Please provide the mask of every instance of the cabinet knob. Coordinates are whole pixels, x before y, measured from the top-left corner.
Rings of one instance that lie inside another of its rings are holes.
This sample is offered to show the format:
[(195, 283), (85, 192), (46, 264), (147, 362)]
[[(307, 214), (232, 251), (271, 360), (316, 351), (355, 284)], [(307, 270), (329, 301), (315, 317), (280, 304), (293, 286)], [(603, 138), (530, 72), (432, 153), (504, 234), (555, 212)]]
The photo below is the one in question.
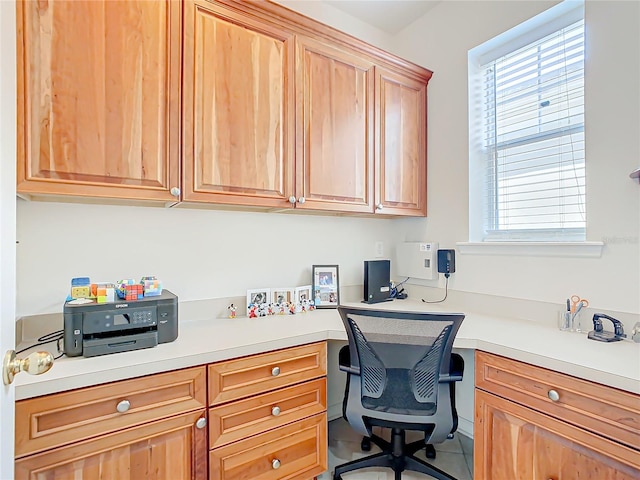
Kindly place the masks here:
[(381, 203), (377, 204), (376, 208), (377, 210), (381, 210), (383, 209), (383, 205), (384, 204)]
[(548, 398), (554, 402), (558, 402), (560, 398), (558, 392), (552, 389), (548, 391)]
[(172, 187), (170, 190), (170, 194), (176, 197), (179, 197), (181, 192), (180, 188), (176, 187)]
[(306, 200), (304, 196), (301, 196), (300, 198), (299, 196), (298, 203), (303, 204), (304, 204)]
[(272, 376), (276, 377), (277, 376), (280, 374), (280, 367), (276, 366), (277, 367), (273, 367), (271, 371)]
[(201, 429), (202, 429), (207, 425), (207, 421), (205, 417), (200, 417), (196, 422), (196, 428)]
[(129, 400), (124, 399), (126, 400), (123, 400), (118, 403), (116, 408), (118, 412), (123, 413), (127, 412), (130, 408), (131, 405)]
[(48, 371), (53, 364), (54, 360), (53, 355), (48, 352), (35, 352), (22, 359), (16, 358), (15, 350), (8, 350), (5, 355), (2, 368), (3, 385), (8, 385), (12, 383), (14, 378), (17, 373), (24, 371), (32, 375), (39, 375)]
[(292, 195), (293, 196), (290, 196), (288, 200), (290, 204), (295, 204), (296, 202), (296, 197)]
[(281, 411), (280, 407), (276, 406), (274, 406), (271, 411), (272, 415), (274, 416), (278, 416), (281, 412)]
[(273, 469), (277, 469), (281, 466), (281, 462), (277, 459), (274, 459), (272, 462), (272, 467)]

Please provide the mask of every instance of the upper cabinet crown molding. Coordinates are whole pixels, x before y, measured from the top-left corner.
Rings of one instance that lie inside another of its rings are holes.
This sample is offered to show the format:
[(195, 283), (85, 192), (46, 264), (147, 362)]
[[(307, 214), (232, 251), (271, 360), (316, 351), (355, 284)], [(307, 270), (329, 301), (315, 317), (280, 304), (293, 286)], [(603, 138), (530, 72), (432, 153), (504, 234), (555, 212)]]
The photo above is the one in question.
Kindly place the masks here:
[(327, 41), (335, 45), (345, 47), (361, 55), (369, 56), (369, 60), (401, 72), (405, 75), (414, 76), (419, 80), (428, 83), (433, 73), (426, 68), (390, 53), (344, 32), (319, 22), (271, 1), (259, 0), (245, 0), (241, 2), (234, 0), (205, 0), (210, 3), (224, 5), (243, 13), (250, 13), (256, 16), (269, 19), (285, 28), (291, 28), (297, 33), (319, 40)]
[(292, 210), (399, 216), (426, 216), (426, 89), (432, 72), (279, 5), (263, 1), (210, 0), (99, 2), (72, 3), (53, 0), (46, 3), (18, 2), (19, 96), (25, 100), (19, 111), (18, 193), (23, 195), (68, 196), (85, 199), (140, 200), (168, 204), (230, 206), (281, 211)]

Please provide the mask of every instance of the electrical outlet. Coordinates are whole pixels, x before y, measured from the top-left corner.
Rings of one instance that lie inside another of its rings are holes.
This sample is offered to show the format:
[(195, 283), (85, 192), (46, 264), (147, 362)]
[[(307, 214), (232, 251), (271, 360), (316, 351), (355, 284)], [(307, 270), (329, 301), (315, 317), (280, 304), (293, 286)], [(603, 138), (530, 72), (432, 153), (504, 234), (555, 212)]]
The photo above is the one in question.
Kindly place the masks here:
[(377, 241), (375, 244), (375, 256), (376, 258), (380, 258), (384, 257), (384, 243), (381, 241)]

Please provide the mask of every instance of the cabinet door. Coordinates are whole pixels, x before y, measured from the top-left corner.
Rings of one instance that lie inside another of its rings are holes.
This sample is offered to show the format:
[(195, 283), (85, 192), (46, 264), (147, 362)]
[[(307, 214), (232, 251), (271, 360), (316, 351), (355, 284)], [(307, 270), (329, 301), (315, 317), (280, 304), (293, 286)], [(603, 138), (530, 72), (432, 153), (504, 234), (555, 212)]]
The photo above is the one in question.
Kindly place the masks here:
[(190, 201), (272, 207), (292, 208), (288, 197), (293, 194), (293, 144), (294, 122), (293, 99), (294, 94), (293, 73), (294, 48), (293, 35), (265, 21), (232, 9), (204, 1), (186, 1), (184, 35), (183, 163), (184, 173), (183, 198)]
[(15, 465), (16, 479), (62, 479), (79, 478), (85, 480), (137, 480), (141, 479), (170, 480), (181, 479), (204, 480), (208, 477), (206, 428), (196, 428), (196, 422), (206, 414), (201, 410), (125, 430), (68, 446), (25, 457), (17, 461)]
[(297, 208), (329, 210), (372, 213), (373, 147), (373, 100), (374, 88), (373, 65), (363, 58), (306, 38), (299, 38), (297, 43), (296, 80), (297, 136), (296, 172), (297, 182)]
[(16, 2), (18, 14), (18, 93), (21, 103), (18, 109), (18, 192), (25, 194), (50, 194), (154, 200), (175, 200), (169, 190), (179, 186), (179, 151), (180, 41), (181, 7), (180, 2), (135, 0), (124, 2), (50, 0), (45, 2)]
[(474, 477), (482, 479), (602, 480), (631, 480), (640, 478), (640, 451), (633, 449), (552, 418), (520, 405), (476, 389), (475, 401), (474, 448)]
[(396, 215), (426, 216), (426, 87), (426, 83), (382, 68), (376, 68), (376, 130), (377, 134), (376, 149), (376, 192), (375, 197), (376, 213)]

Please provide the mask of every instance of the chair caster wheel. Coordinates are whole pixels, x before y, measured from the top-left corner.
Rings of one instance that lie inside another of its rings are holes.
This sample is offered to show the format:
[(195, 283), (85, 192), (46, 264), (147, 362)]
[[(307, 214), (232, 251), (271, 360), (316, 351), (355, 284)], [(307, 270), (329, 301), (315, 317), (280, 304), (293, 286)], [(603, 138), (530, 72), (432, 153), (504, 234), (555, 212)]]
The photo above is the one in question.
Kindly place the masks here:
[(369, 437), (363, 437), (362, 441), (361, 442), (361, 450), (367, 452), (371, 450), (371, 441)]
[(435, 459), (436, 457), (436, 451), (434, 446), (430, 444), (427, 444), (426, 447), (426, 458), (431, 459)]

